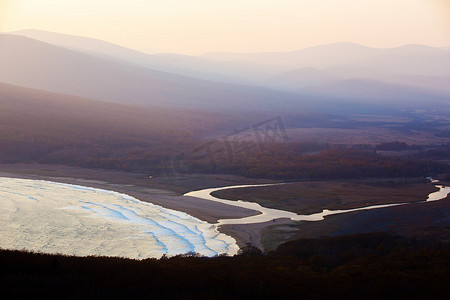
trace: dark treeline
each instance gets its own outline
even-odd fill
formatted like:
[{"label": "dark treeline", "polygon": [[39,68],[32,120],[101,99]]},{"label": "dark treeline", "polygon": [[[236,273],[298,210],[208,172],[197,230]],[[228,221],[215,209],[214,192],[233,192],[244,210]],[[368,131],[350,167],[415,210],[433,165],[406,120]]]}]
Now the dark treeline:
[{"label": "dark treeline", "polygon": [[450,143],[443,145],[439,147],[435,147],[423,151],[418,154],[417,157],[423,159],[423,158],[441,160],[446,160],[450,159]]},{"label": "dark treeline", "polygon": [[[442,148],[422,152],[413,156],[399,157],[391,157],[381,156],[371,149],[359,149],[329,148],[329,146],[294,143],[276,143],[269,145],[263,150],[257,148],[236,153],[231,156],[225,151],[210,154],[205,148],[200,152],[191,150],[202,148],[204,143],[187,137],[172,135],[167,135],[159,139],[155,138],[146,144],[130,137],[124,141],[116,140],[102,140],[98,142],[74,144],[63,144],[33,140],[29,142],[12,142],[2,138],[0,152],[0,163],[36,162],[47,164],[59,164],[84,167],[148,173],[157,176],[168,176],[194,173],[225,174],[241,175],[248,177],[288,180],[307,179],[327,179],[371,177],[375,178],[390,177],[420,177],[450,171],[449,166],[435,161],[448,155],[448,149]],[[304,149],[315,149],[310,154]]]},{"label": "dark treeline", "polygon": [[240,255],[233,257],[204,258],[192,256],[181,256],[162,260],[151,259],[140,261],[116,258],[87,257],[82,258],[11,251],[0,251],[0,290],[3,297],[98,298],[216,299],[244,298],[251,299],[300,299],[359,298],[378,299],[386,297],[400,299],[420,299],[445,298],[449,296],[447,284],[450,279],[450,248],[448,244],[419,241],[381,233],[294,241],[281,245],[276,251],[263,255],[251,246],[244,248]]},{"label": "dark treeline", "polygon": [[409,177],[424,176],[449,171],[449,166],[429,160],[425,157],[420,158],[414,157],[388,157],[379,155],[372,149],[354,149],[321,147],[323,149],[309,154],[304,153],[304,148],[311,148],[311,144],[305,145],[293,143],[267,145],[265,150],[248,151],[234,156],[230,160],[228,155],[203,156],[199,159],[194,155],[182,157],[176,164],[168,166],[180,172],[221,173],[236,174],[251,177],[289,180],[306,179],[327,179],[371,177],[375,178],[392,177]]},{"label": "dark treeline", "polygon": [[375,147],[376,150],[385,151],[400,151],[407,150],[411,148],[407,143],[395,141],[396,142],[382,143],[381,143]]}]

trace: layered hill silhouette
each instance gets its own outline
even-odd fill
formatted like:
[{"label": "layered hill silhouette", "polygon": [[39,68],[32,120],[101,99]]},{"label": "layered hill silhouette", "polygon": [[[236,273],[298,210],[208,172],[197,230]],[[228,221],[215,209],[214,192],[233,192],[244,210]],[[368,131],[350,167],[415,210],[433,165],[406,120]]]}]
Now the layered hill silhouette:
[{"label": "layered hill silhouette", "polygon": [[350,43],[339,43],[314,47],[291,52],[243,54],[223,53],[208,53],[200,57],[172,54],[161,54],[151,55],[99,40],[35,30],[25,30],[12,35],[0,35],[0,80],[11,84],[125,104],[201,109],[249,113],[256,111],[279,113],[317,110],[331,112],[338,108],[343,112],[350,104],[362,108],[366,114],[371,108],[383,106],[385,110],[402,107],[407,110],[421,109],[430,103],[447,105],[450,101],[450,50],[417,45],[411,45],[388,49],[377,49]]},{"label": "layered hill silhouette", "polygon": [[254,84],[272,74],[282,71],[283,68],[251,63],[241,62],[219,62],[199,57],[170,53],[164,53],[148,54],[111,43],[92,38],[70,35],[38,30],[30,29],[12,32],[11,34],[27,37],[57,46],[100,57],[158,70],[196,78],[211,80],[230,83],[252,83]]},{"label": "layered hill silhouette", "polygon": [[446,48],[439,48],[420,45],[409,45],[393,48],[372,48],[352,43],[336,43],[308,48],[290,52],[258,53],[206,53],[201,57],[224,62],[240,61],[258,64],[263,63],[274,66],[289,69],[274,76],[267,80],[267,84],[273,83],[277,86],[292,89],[296,89],[310,85],[320,85],[324,83],[328,84],[331,80],[370,79],[393,84],[401,84],[449,92],[450,80],[450,50]]},{"label": "layered hill silhouette", "polygon": [[[213,60],[229,62],[232,61],[241,61],[279,66],[284,66],[289,69],[308,68],[326,69],[342,67],[344,66],[362,68],[369,68],[402,74],[429,75],[449,75],[450,58],[450,50],[445,48],[438,48],[421,45],[409,45],[393,48],[372,48],[353,43],[336,43],[312,47],[290,52],[244,53],[205,53],[201,57]],[[416,60],[420,58],[426,58],[427,60]],[[410,62],[416,62],[411,65]]]},{"label": "layered hill silhouette", "polygon": [[236,111],[260,109],[275,110],[280,101],[288,105],[295,105],[299,97],[291,94],[264,89],[196,79],[102,58],[71,50],[66,49],[28,38],[12,35],[0,35],[0,81],[10,84],[107,101],[111,102],[138,105],[149,105],[169,107],[190,108]]},{"label": "layered hill silhouette", "polygon": [[[413,85],[423,84],[427,87],[448,89],[450,73],[450,49],[431,47],[420,45],[409,45],[393,48],[372,48],[353,43],[337,43],[317,46],[290,52],[256,53],[206,53],[198,57],[168,53],[162,53],[150,55],[107,42],[89,38],[30,29],[17,31],[12,34],[28,37],[58,46],[106,58],[124,61],[159,70],[183,75],[218,81],[238,83],[249,83],[263,85],[267,84],[273,76],[280,74],[296,73],[304,69],[316,69],[324,74],[325,79],[329,76],[335,76],[339,79],[348,79],[361,78],[383,80],[392,83],[407,83]],[[446,81],[441,84],[427,84],[431,82],[439,82],[439,79]],[[421,78],[415,81],[411,76]]]}]

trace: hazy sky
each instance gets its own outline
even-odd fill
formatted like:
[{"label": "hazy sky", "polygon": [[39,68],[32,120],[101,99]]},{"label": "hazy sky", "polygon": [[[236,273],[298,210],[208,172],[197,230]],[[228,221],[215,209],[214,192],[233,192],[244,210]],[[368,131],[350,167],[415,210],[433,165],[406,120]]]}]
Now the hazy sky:
[{"label": "hazy sky", "polygon": [[450,47],[450,0],[163,0],[0,0],[0,30],[4,32],[32,28],[99,38],[137,49],[154,48],[176,53],[197,54],[209,51],[255,52],[266,51],[289,51],[320,44],[336,42],[354,42],[377,47],[389,47],[412,43],[417,43]]}]

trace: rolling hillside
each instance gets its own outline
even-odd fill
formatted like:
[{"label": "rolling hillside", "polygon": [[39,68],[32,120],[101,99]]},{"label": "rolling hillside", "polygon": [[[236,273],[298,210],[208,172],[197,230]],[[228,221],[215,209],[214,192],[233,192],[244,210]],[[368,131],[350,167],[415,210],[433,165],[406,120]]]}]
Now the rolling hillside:
[{"label": "rolling hillside", "polygon": [[155,160],[162,159],[171,151],[180,150],[191,145],[197,138],[226,130],[230,126],[239,122],[237,118],[202,111],[184,110],[151,107],[142,108],[110,103],[31,89],[27,89],[0,83],[0,158],[1,162],[30,161],[51,161],[69,164],[86,163],[88,157],[108,160],[116,155],[123,157],[147,157],[147,163],[155,165]]}]

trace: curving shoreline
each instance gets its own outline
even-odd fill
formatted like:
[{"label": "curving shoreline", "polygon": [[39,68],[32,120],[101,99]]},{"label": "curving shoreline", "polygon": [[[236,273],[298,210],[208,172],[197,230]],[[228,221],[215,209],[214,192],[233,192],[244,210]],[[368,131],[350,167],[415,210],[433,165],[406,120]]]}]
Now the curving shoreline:
[{"label": "curving shoreline", "polygon": [[60,253],[69,255],[84,256],[94,255],[127,257],[137,259],[158,258],[164,255],[172,256],[180,254],[197,253],[206,256],[214,256],[222,254],[235,255],[239,249],[233,238],[217,231],[217,227],[182,212],[141,201],[131,196],[113,191],[77,185],[46,181],[0,177],[0,206],[3,217],[0,221],[2,232],[0,247],[7,249],[24,249],[46,253]]}]

